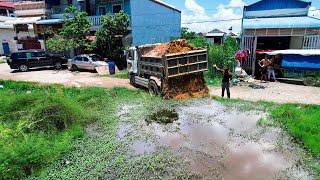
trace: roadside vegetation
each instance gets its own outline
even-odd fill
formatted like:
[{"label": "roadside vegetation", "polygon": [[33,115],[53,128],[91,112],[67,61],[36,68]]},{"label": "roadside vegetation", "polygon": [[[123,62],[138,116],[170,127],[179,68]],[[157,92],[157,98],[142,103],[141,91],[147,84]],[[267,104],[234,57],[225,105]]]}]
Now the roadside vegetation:
[{"label": "roadside vegetation", "polygon": [[1,57],[0,55],[0,64],[8,62],[7,61],[7,60],[5,56],[3,56]]},{"label": "roadside vegetation", "polygon": [[141,91],[131,91],[124,88],[105,89],[99,88],[65,88],[59,85],[44,86],[31,83],[7,81],[0,81],[3,86],[0,90],[0,173],[1,179],[23,179],[27,177],[34,179],[69,179],[102,177],[109,178],[122,178],[159,177],[165,174],[177,177],[185,177],[187,173],[177,166],[178,160],[170,153],[145,155],[131,158],[126,148],[125,143],[117,141],[118,115],[119,106],[134,103],[143,104],[148,108],[165,101],[158,98],[154,98]]},{"label": "roadside vegetation", "polygon": [[232,71],[234,67],[235,63],[234,55],[240,48],[239,43],[234,38],[228,37],[222,45],[214,44],[208,42],[204,36],[204,35],[200,34],[196,35],[196,33],[191,31],[187,28],[182,28],[181,33],[182,31],[181,37],[182,39],[186,39],[190,43],[199,48],[206,48],[208,53],[208,66],[209,70],[206,74],[205,80],[206,79],[208,85],[212,85],[215,86],[220,85],[221,78],[221,74],[216,70],[213,65],[217,65],[218,67],[223,69],[223,68],[227,67]]}]

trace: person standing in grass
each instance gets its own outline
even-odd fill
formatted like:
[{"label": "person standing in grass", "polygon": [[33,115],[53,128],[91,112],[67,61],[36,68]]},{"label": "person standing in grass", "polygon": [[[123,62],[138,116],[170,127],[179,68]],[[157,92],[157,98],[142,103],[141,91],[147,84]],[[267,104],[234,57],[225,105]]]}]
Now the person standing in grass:
[{"label": "person standing in grass", "polygon": [[230,73],[229,68],[224,68],[226,69],[222,70],[215,65],[214,66],[220,73],[221,71],[223,76],[222,79],[222,95],[221,93],[222,98],[224,97],[225,93],[225,91],[227,91],[227,95],[230,100],[231,95],[230,90],[230,82],[232,78],[232,73]]}]

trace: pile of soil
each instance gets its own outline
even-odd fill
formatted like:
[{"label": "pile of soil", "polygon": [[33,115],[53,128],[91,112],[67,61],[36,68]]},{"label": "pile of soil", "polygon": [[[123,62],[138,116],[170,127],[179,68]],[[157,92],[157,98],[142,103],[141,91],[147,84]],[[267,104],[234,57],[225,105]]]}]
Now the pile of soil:
[{"label": "pile of soil", "polygon": [[166,99],[172,99],[181,100],[190,98],[203,97],[208,95],[209,91],[206,85],[203,73],[199,73],[195,74],[191,74],[172,78],[166,79],[164,80],[163,85],[163,98]]},{"label": "pile of soil", "polygon": [[196,50],[197,48],[190,44],[185,40],[175,40],[168,43],[160,44],[156,45],[154,49],[146,54],[144,55],[147,56],[156,57],[160,57],[165,55],[167,54],[180,53],[187,52],[192,50]]}]

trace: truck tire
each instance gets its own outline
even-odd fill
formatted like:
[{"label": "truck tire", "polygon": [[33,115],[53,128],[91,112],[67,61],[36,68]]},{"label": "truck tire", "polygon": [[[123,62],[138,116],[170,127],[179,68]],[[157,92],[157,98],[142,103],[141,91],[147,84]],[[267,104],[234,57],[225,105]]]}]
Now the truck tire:
[{"label": "truck tire", "polygon": [[149,94],[152,96],[160,96],[161,94],[160,90],[158,86],[155,81],[152,80],[150,81],[148,87],[149,85],[148,90],[149,88]]},{"label": "truck tire", "polygon": [[60,70],[62,67],[62,66],[61,62],[56,62],[55,61],[54,66],[56,70]]},{"label": "truck tire", "polygon": [[303,83],[305,86],[315,86],[317,81],[317,79],[316,78],[311,76],[308,76],[304,78]]},{"label": "truck tire", "polygon": [[28,66],[26,64],[23,64],[19,65],[19,70],[22,72],[27,72],[28,70]]},{"label": "truck tire", "polygon": [[130,74],[130,84],[133,86],[135,86],[135,76],[132,74]]}]

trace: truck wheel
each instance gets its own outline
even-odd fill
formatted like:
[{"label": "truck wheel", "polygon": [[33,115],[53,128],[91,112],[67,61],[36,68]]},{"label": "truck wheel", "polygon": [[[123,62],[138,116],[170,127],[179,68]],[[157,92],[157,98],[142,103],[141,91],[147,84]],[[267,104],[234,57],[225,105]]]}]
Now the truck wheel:
[{"label": "truck wheel", "polygon": [[134,75],[130,75],[130,84],[134,86],[135,86],[135,76]]},{"label": "truck wheel", "polygon": [[19,66],[19,70],[22,72],[27,72],[28,70],[28,66],[24,64],[22,64]]},{"label": "truck wheel", "polygon": [[307,77],[305,77],[303,81],[303,84],[306,86],[315,86],[316,85],[316,81],[317,81],[315,77],[309,76]]},{"label": "truck wheel", "polygon": [[54,66],[56,70],[57,69],[58,70],[62,68],[62,66],[61,62],[55,62]]},{"label": "truck wheel", "polygon": [[161,94],[158,86],[155,81],[152,81],[152,79],[149,83],[149,89],[148,87],[150,95],[153,96],[160,96]]}]

